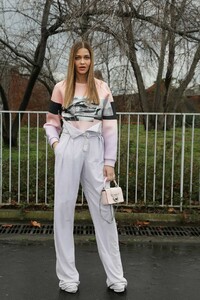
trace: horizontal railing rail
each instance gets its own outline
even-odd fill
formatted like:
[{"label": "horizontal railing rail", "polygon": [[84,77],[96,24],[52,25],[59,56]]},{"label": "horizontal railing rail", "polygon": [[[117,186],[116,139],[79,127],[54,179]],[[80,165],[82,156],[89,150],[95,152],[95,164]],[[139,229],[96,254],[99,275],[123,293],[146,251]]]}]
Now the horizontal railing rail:
[{"label": "horizontal railing rail", "polygon": [[[200,207],[200,149],[199,145],[200,135],[200,113],[125,113],[118,113],[118,157],[116,165],[116,173],[118,182],[124,193],[125,201],[123,205],[130,206],[162,207],[179,208],[179,209]],[[22,205],[26,204],[41,205],[53,205],[54,195],[54,154],[47,142],[43,126],[45,120],[46,112],[36,111],[0,111],[0,205]],[[86,201],[80,187],[77,205],[83,205]]]}]

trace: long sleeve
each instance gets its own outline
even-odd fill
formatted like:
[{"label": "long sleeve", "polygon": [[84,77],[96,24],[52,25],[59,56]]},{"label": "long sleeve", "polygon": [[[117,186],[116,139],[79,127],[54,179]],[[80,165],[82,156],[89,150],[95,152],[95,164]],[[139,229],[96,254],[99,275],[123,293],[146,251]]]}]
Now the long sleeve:
[{"label": "long sleeve", "polygon": [[52,95],[49,107],[49,111],[47,114],[46,118],[46,122],[43,127],[44,127],[49,144],[52,146],[55,141],[59,141],[59,137],[61,130],[61,118],[60,113],[63,101],[63,96],[62,91],[60,87],[61,83],[59,83],[55,85]]},{"label": "long sleeve", "polygon": [[103,132],[102,132],[104,139],[104,161],[105,165],[113,166],[114,167],[116,161],[117,153],[117,119],[113,98],[110,90],[107,85],[105,83],[105,87],[108,93],[105,102],[103,113],[103,121],[102,119],[103,125],[102,123]]}]

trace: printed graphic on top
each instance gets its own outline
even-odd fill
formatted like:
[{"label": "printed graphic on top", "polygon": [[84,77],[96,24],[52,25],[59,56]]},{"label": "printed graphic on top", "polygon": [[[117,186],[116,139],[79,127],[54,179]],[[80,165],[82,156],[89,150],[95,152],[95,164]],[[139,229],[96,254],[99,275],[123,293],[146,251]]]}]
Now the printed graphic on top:
[{"label": "printed graphic on top", "polygon": [[68,108],[64,108],[62,112],[62,117],[67,121],[85,121],[92,122],[95,120],[93,119],[100,120],[102,119],[103,108],[94,104],[92,104],[82,99],[82,100],[75,98],[73,102]]}]

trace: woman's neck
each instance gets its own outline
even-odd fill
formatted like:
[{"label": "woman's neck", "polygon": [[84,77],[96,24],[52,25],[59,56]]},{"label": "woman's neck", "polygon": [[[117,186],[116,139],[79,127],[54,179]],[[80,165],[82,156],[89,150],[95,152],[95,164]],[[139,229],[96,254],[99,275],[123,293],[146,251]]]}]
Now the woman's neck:
[{"label": "woman's neck", "polygon": [[87,76],[84,75],[82,76],[78,74],[77,76],[76,74],[76,83],[80,83],[85,84],[87,83]]}]

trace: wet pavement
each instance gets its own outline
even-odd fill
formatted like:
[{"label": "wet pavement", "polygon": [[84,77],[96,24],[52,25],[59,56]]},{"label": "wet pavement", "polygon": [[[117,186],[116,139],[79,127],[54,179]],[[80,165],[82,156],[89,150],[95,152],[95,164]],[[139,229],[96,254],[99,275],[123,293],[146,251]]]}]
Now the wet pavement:
[{"label": "wet pavement", "polygon": [[81,300],[167,300],[200,300],[200,253],[199,244],[191,243],[137,243],[130,245],[120,245],[125,275],[129,283],[127,291],[121,294],[117,294],[107,289],[105,283],[106,277],[100,261],[95,243],[81,244],[76,245],[76,262],[80,275],[81,282],[78,294],[70,294],[60,291],[58,287],[58,281],[55,274],[55,254],[53,241],[47,241],[43,243],[34,242],[26,243],[6,243],[0,240],[0,300],[62,300],[66,299]]}]

